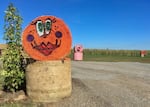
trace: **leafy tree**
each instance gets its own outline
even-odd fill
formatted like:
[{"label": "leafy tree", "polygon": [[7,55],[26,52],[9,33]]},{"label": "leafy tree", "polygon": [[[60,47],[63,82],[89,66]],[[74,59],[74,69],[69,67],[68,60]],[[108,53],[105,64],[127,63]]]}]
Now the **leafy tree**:
[{"label": "leafy tree", "polygon": [[14,92],[22,87],[25,81],[25,75],[23,66],[22,59],[23,58],[21,52],[22,48],[21,47],[21,33],[22,27],[21,29],[22,20],[21,16],[20,16],[18,11],[16,7],[14,7],[12,3],[8,5],[8,7],[5,12],[4,21],[5,21],[4,28],[5,32],[4,33],[4,40],[6,40],[7,48],[8,49],[5,49],[3,54],[2,57],[3,65],[3,69],[1,73],[4,77],[4,89],[8,91]]}]

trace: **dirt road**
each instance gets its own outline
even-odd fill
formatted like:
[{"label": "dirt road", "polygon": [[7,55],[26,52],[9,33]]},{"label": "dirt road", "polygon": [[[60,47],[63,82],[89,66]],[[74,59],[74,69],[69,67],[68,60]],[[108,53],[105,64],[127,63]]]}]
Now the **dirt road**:
[{"label": "dirt road", "polygon": [[72,96],[61,101],[61,102],[53,104],[53,106],[68,107],[150,107],[150,64],[146,64],[134,62],[133,63],[129,62],[88,62],[72,61],[72,77],[73,89]]},{"label": "dirt road", "polygon": [[150,107],[150,64],[139,63],[135,62],[88,62],[76,61],[72,61],[72,84],[73,88],[71,96],[60,101],[56,103],[38,104],[33,104],[33,107]]}]

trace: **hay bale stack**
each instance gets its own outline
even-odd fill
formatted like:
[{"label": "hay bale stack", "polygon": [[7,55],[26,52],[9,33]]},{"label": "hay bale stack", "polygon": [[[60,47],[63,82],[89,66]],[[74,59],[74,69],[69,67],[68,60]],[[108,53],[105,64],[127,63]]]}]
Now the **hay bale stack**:
[{"label": "hay bale stack", "polygon": [[27,93],[30,98],[35,102],[56,102],[61,99],[63,98],[71,95],[72,88],[71,79],[71,61],[69,60],[63,60],[65,61],[57,60],[54,60],[50,61],[38,61],[33,63],[29,65],[28,66],[26,70],[26,80],[27,84],[26,85],[27,89]]}]

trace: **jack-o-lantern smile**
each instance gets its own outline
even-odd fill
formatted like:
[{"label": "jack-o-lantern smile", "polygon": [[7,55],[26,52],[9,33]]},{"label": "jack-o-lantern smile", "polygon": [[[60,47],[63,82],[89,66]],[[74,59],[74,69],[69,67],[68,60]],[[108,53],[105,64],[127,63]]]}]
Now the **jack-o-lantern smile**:
[{"label": "jack-o-lantern smile", "polygon": [[59,47],[61,44],[61,39],[59,44],[57,38],[55,44],[53,44],[49,42],[46,44],[43,42],[38,45],[35,40],[32,44],[31,42],[31,46],[34,48],[32,49],[36,49],[46,56],[47,56],[52,53],[52,51]]},{"label": "jack-o-lantern smile", "polygon": [[61,19],[59,19],[53,16],[41,16],[31,22],[29,26],[24,30],[23,35],[23,42],[24,48],[29,55],[35,59],[40,60],[47,60],[56,59],[60,59],[66,56],[67,52],[68,54],[71,48],[71,35],[68,28]]}]

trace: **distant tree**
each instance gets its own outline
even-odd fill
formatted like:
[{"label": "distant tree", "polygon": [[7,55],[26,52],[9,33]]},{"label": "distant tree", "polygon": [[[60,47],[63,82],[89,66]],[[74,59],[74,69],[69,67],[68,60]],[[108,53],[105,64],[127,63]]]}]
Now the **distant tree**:
[{"label": "distant tree", "polygon": [[7,48],[8,49],[5,49],[3,54],[2,57],[3,65],[3,69],[1,73],[4,77],[4,88],[8,91],[14,92],[19,89],[23,85],[25,81],[25,77],[24,68],[22,66],[22,56],[21,52],[22,48],[21,47],[21,30],[22,19],[18,12],[17,8],[14,7],[12,3],[11,2],[8,6],[8,7],[5,12],[4,21],[5,21],[4,28],[5,32],[4,33],[4,40],[6,40]]}]

